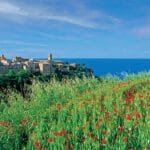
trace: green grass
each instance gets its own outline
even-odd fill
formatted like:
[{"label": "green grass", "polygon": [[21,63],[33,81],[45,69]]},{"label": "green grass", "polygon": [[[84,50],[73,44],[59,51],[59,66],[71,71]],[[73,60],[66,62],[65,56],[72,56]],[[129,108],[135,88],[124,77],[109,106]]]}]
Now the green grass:
[{"label": "green grass", "polygon": [[1,101],[0,108],[0,150],[57,150],[61,150],[65,149],[70,150],[72,149],[77,150],[95,150],[99,149],[114,150],[125,150],[132,149],[137,150],[150,149],[150,74],[146,73],[144,73],[137,75],[128,75],[124,80],[120,80],[114,77],[106,77],[100,80],[96,79],[82,79],[70,80],[62,82],[58,82],[54,80],[49,83],[42,83],[35,81],[31,87],[30,99],[25,99],[17,93],[9,89],[7,98],[9,101],[9,105]]}]

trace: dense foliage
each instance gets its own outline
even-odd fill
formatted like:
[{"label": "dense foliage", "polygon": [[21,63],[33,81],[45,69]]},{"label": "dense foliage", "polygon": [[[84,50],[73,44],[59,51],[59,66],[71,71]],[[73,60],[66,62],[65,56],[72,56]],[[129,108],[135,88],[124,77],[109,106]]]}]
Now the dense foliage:
[{"label": "dense foliage", "polygon": [[24,70],[22,70],[18,72],[10,71],[8,73],[4,74],[0,74],[0,91],[3,93],[5,93],[5,90],[9,88],[10,88],[14,89],[18,91],[24,96],[27,94],[27,85],[26,87],[27,83],[29,86],[31,83],[31,79],[33,76],[33,75]]},{"label": "dense foliage", "polygon": [[54,78],[55,78],[55,80],[61,81],[65,79],[73,79],[77,77],[80,78],[87,77],[91,77],[93,75],[91,70],[85,67],[79,66],[75,68],[68,72],[62,71],[61,69],[56,70],[54,73],[48,74],[42,74],[38,72],[32,73],[29,72],[25,70],[23,70],[16,72],[10,70],[9,72],[4,74],[0,74],[0,90],[3,91],[6,89],[10,88],[14,89],[18,91],[25,97],[27,94],[27,86],[25,85],[31,85],[33,80],[41,81],[43,82],[47,82]]},{"label": "dense foliage", "polygon": [[[5,91],[7,93],[8,104],[1,100],[0,109],[0,149],[5,150],[55,150],[60,149],[73,150],[71,149],[80,150],[107,149],[135,150],[150,149],[150,81],[150,74],[140,74],[135,76],[128,76],[122,81],[116,78],[110,77],[106,77],[100,80],[96,79],[83,79],[65,80],[65,82],[61,82],[54,80],[47,82],[34,81],[30,88],[30,101],[26,101],[21,95],[11,90]],[[0,98],[3,99],[3,95]]]}]

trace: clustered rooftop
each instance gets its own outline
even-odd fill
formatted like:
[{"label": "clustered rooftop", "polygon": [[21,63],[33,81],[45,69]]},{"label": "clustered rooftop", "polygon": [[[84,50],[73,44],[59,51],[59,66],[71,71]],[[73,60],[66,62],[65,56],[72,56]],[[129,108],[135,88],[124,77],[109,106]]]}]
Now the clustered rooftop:
[{"label": "clustered rooftop", "polygon": [[23,69],[28,71],[31,72],[41,72],[39,73],[47,74],[55,72],[55,70],[59,68],[59,69],[62,68],[63,64],[61,61],[53,61],[52,58],[52,54],[49,54],[47,60],[32,60],[20,57],[13,57],[12,60],[10,60],[6,59],[4,55],[0,56],[0,73],[4,73],[9,71],[10,70],[14,71],[18,71]]}]

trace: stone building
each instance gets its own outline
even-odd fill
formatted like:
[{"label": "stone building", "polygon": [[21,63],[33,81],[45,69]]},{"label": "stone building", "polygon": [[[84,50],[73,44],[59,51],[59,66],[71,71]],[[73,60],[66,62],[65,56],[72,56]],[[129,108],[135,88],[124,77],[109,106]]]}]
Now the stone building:
[{"label": "stone building", "polygon": [[[36,63],[35,63],[32,61],[26,61],[28,62],[24,62],[23,65],[23,69],[28,71],[31,72],[36,72]],[[38,71],[38,70],[37,69],[37,71]]]},{"label": "stone building", "polygon": [[12,62],[22,62],[29,61],[29,59],[24,58],[15,56],[14,58],[13,56]]},{"label": "stone building", "polygon": [[39,72],[43,74],[48,74],[54,72],[54,69],[52,64],[53,64],[52,58],[52,54],[49,54],[48,56],[48,60],[34,60],[36,61],[32,60],[24,62],[23,67],[23,69],[28,70],[30,72]]},{"label": "stone building", "polygon": [[5,56],[3,55],[1,56],[0,57],[0,62],[2,60],[6,60]]},{"label": "stone building", "polygon": [[6,59],[4,55],[3,54],[0,58],[0,73],[5,73],[11,70],[16,72],[23,69],[29,71],[27,72],[36,73],[47,74],[54,73],[58,71],[60,71],[64,73],[72,72],[78,69],[79,70],[81,71],[82,70],[80,69],[85,70],[84,68],[79,66],[76,64],[71,64],[65,63],[61,61],[53,61],[52,56],[52,54],[48,54],[48,59],[46,60],[30,60],[25,58],[19,57],[15,57],[11,60]]},{"label": "stone building", "polygon": [[3,54],[0,58],[0,73],[4,73],[10,71],[8,70],[17,71],[23,69],[33,73],[35,72],[39,72],[43,74],[48,74],[53,72],[54,71],[52,58],[52,54],[49,54],[48,56],[48,60],[30,60],[25,58],[19,57],[14,57],[12,60],[12,61],[7,60],[4,56]]},{"label": "stone building", "polygon": [[69,73],[70,74],[76,74],[83,75],[92,76],[92,71],[84,66],[82,66],[78,64],[73,64],[65,63],[61,61],[53,61],[52,56],[52,54],[48,54],[48,59],[46,60],[30,60],[25,58],[19,57],[15,57],[11,60],[6,59],[4,55],[0,56],[0,73],[6,73],[11,70],[15,72],[19,71],[23,69],[29,71],[27,72],[35,73],[48,74],[52,73],[56,73],[60,72],[65,75]]},{"label": "stone building", "polygon": [[22,64],[15,64],[3,65],[4,64],[0,65],[0,73],[5,73],[10,71],[14,71],[14,72],[18,71],[22,69]]}]

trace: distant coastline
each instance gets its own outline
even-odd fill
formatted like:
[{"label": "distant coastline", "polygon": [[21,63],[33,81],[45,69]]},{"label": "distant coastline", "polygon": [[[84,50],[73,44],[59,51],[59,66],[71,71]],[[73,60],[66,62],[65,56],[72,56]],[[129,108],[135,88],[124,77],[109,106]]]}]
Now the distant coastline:
[{"label": "distant coastline", "polygon": [[[125,58],[121,59],[117,58],[57,58],[57,60],[61,60],[65,62],[74,63],[84,64],[89,68],[90,68],[94,71],[94,75],[99,76],[104,76],[108,74],[117,75],[117,76],[121,76],[125,73],[133,74],[134,73],[136,74],[140,72],[148,72],[150,69],[150,59],[140,58],[134,59],[136,58]],[[56,59],[55,57],[54,60]]]},{"label": "distant coastline", "polygon": [[7,59],[3,53],[0,57],[0,74],[4,74],[9,72],[10,71],[18,72],[19,71],[24,70],[30,73],[37,74],[49,75],[50,74],[60,74],[63,76],[76,76],[80,77],[84,76],[89,77],[93,76],[93,72],[92,69],[88,68],[84,65],[82,65],[79,63],[70,63],[59,60],[54,60],[51,53],[49,53],[47,59],[42,59],[38,58],[34,59],[25,58],[18,56],[13,57],[12,59]]},{"label": "distant coastline", "polygon": [[[136,74],[140,72],[148,72],[150,69],[150,58],[60,58],[54,57],[53,60],[56,61],[61,61],[65,63],[74,63],[82,65],[85,64],[86,67],[91,69],[94,71],[94,75],[99,76],[104,76],[108,74],[114,75],[121,76],[124,74],[128,73],[129,74]],[[47,58],[34,58],[30,60],[47,60]],[[10,58],[9,59],[10,61]]]}]

